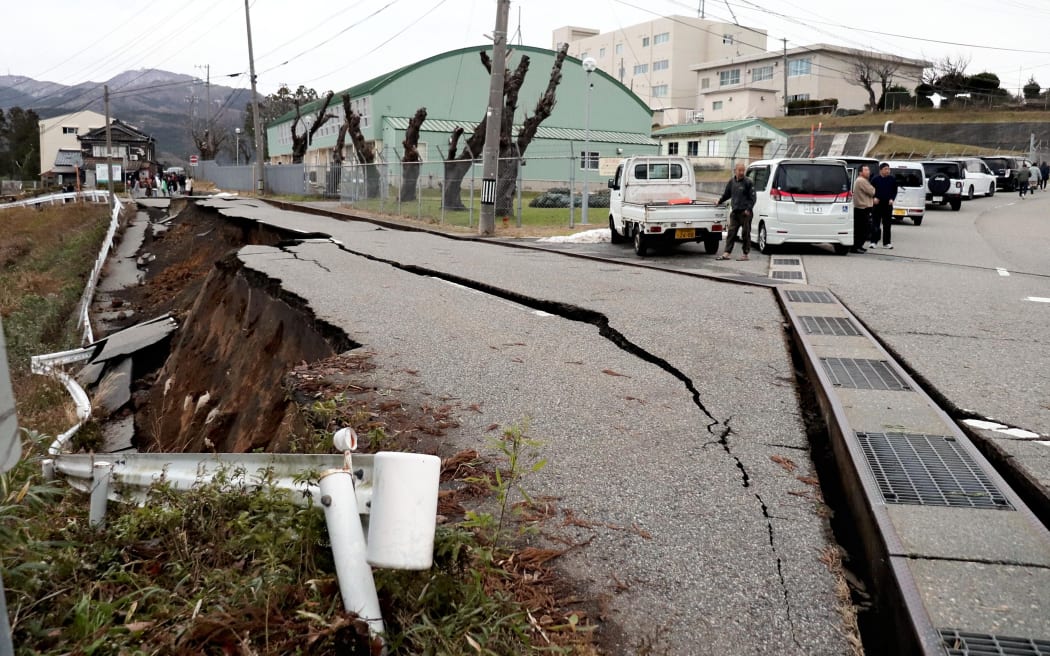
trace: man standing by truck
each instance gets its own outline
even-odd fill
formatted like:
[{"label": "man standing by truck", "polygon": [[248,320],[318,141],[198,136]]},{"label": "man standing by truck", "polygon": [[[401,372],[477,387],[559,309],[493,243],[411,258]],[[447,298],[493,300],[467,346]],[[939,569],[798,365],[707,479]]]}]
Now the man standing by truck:
[{"label": "man standing by truck", "polygon": [[724,251],[717,259],[722,260],[729,260],[735,242],[738,238],[738,231],[743,231],[739,239],[742,243],[743,253],[739,260],[744,261],[749,261],[751,220],[756,199],[756,195],[753,183],[745,174],[745,167],[743,163],[738,163],[735,168],[735,175],[727,184],[718,205],[722,205],[726,200],[731,200],[732,209],[730,215],[730,223]]}]

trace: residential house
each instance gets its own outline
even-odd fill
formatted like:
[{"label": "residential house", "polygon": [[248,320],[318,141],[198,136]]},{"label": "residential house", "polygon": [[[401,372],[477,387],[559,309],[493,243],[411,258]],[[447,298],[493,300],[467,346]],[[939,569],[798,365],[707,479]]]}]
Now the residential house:
[{"label": "residential house", "polygon": [[107,138],[105,126],[91,130],[79,136],[80,146],[86,173],[86,183],[88,187],[94,186],[96,181],[104,182],[108,176],[107,163],[112,157],[114,179],[125,179],[124,172],[142,172],[151,176],[156,173],[155,151],[156,145],[154,138],[132,126],[114,118],[110,125],[110,136],[111,150],[107,151]]},{"label": "residential house", "polygon": [[865,60],[897,67],[890,82],[910,89],[918,85],[929,62],[886,54],[824,44],[789,49],[785,52],[769,52],[724,58],[693,65],[699,89],[695,105],[707,121],[721,121],[760,117],[781,116],[785,114],[785,102],[834,99],[834,104],[821,108],[827,114],[838,109],[865,110],[869,102],[869,95],[863,87],[852,83],[854,65]]},{"label": "residential house", "polygon": [[652,135],[660,144],[660,154],[687,156],[697,169],[711,169],[720,170],[729,169],[739,162],[748,163],[756,160],[785,155],[789,135],[758,119],[732,121],[696,122],[666,127],[654,131]]},{"label": "residential house", "polygon": [[[95,128],[105,125],[105,116],[93,111],[85,110],[77,112],[40,120],[39,125],[39,147],[41,176],[46,179],[56,181],[61,177],[66,178],[72,174],[72,165],[68,153],[60,155],[60,151],[79,151],[81,146],[77,138]],[[55,169],[60,166],[61,170]]]}]

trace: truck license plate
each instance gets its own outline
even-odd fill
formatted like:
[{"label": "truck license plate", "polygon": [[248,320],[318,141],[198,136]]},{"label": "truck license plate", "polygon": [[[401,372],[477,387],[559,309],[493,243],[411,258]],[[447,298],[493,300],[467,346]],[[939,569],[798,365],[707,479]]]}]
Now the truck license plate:
[{"label": "truck license plate", "polygon": [[893,211],[893,215],[896,216],[903,216],[907,213],[905,209],[894,209]]},{"label": "truck license plate", "polygon": [[682,229],[680,228],[675,230],[675,239],[695,239],[696,235],[695,229]]}]

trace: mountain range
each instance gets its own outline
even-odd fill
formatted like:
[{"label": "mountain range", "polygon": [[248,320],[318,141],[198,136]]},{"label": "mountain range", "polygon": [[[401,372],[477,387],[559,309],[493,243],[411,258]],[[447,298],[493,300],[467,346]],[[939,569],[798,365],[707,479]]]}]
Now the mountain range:
[{"label": "mountain range", "polygon": [[207,115],[207,99],[210,94],[213,109],[211,115],[216,130],[232,130],[243,125],[245,109],[250,100],[250,91],[215,84],[207,85],[201,78],[155,69],[140,69],[121,73],[103,82],[83,82],[72,86],[14,75],[0,75],[0,109],[6,110],[16,106],[26,110],[33,109],[42,119],[88,109],[104,114],[103,87],[110,86],[110,115],[155,137],[157,157],[163,163],[185,162],[195,151],[190,130],[190,125],[203,126]]}]

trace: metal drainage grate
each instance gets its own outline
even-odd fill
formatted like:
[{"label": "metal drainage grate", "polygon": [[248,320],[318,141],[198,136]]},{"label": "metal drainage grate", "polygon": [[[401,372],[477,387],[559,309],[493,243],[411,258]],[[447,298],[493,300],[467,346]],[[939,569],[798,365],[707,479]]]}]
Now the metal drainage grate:
[{"label": "metal drainage grate", "polygon": [[803,279],[803,275],[801,271],[778,270],[772,272],[771,277],[775,279],[795,279],[799,280]]},{"label": "metal drainage grate", "polygon": [[809,316],[800,316],[804,329],[807,334],[831,335],[840,336],[858,336],[860,333],[849,318],[837,317]]},{"label": "metal drainage grate", "polygon": [[1012,510],[1012,506],[955,438],[935,435],[896,433],[869,433],[857,432],[856,436],[863,450],[868,464],[887,503]]},{"label": "metal drainage grate", "polygon": [[949,656],[1050,656],[1050,641],[1025,638],[1017,638],[984,634],[964,632],[953,629],[941,629],[943,644]]},{"label": "metal drainage grate", "polygon": [[900,378],[887,362],[879,360],[840,358],[821,358],[822,363],[834,386],[844,388],[878,390],[909,391],[910,387]]},{"label": "metal drainage grate", "polygon": [[801,291],[794,291],[790,290],[786,292],[788,301],[792,302],[807,303],[834,303],[835,301],[831,295],[827,292]]},{"label": "metal drainage grate", "polygon": [[801,265],[801,260],[798,258],[774,258],[772,262],[774,266],[797,266]]}]

